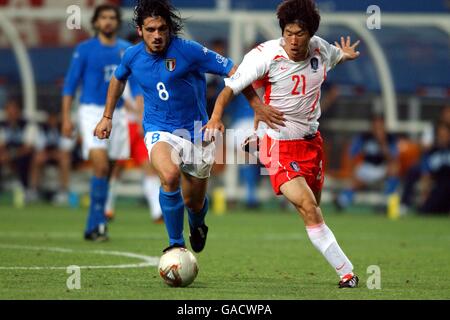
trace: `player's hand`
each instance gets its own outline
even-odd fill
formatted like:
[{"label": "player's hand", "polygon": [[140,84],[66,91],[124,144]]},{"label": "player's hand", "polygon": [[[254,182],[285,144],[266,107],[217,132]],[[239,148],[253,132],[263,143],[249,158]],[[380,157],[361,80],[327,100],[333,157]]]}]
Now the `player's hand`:
[{"label": "player's hand", "polygon": [[285,122],[284,114],[276,109],[269,105],[261,104],[252,106],[255,113],[254,120],[254,129],[257,130],[260,121],[265,122],[271,129],[276,129],[280,126],[285,127],[284,120]]},{"label": "player's hand", "polygon": [[111,136],[110,135],[112,128],[112,120],[107,118],[103,117],[97,125],[95,129],[93,134],[100,139],[107,139]]},{"label": "player's hand", "polygon": [[340,45],[339,43],[335,41],[335,45],[343,51],[344,55],[341,61],[353,60],[359,57],[360,53],[359,51],[356,51],[356,47],[360,44],[360,40],[356,41],[353,45],[351,42],[350,36],[347,36],[345,40],[344,37],[341,37],[341,41]]},{"label": "player's hand", "polygon": [[74,128],[73,123],[70,118],[67,118],[62,120],[61,133],[64,137],[72,138]]},{"label": "player's hand", "polygon": [[215,141],[217,136],[224,133],[225,129],[223,122],[219,119],[213,118],[212,117],[204,127],[202,127],[202,131],[204,130],[205,132],[204,137],[204,141]]}]

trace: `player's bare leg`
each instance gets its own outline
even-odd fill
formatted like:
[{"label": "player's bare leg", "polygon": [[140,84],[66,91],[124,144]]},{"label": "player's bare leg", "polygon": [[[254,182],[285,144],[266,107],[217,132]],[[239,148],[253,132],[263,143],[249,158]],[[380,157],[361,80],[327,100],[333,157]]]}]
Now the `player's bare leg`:
[{"label": "player's bare leg", "polygon": [[319,206],[320,196],[320,191],[315,195],[310,188],[303,177],[297,177],[281,185],[280,189],[283,194],[295,207],[300,214],[304,221],[309,238],[313,244],[323,255],[340,277],[339,287],[357,287],[358,279],[353,273],[353,266],[338,244],[332,232],[327,226],[324,221],[321,210]]},{"label": "player's bare leg", "polygon": [[201,252],[204,248],[206,241],[208,231],[208,227],[205,224],[204,219],[209,207],[206,195],[208,183],[208,178],[201,179],[182,172],[182,187],[185,206],[187,207],[189,215],[190,237],[190,241],[193,251],[197,252]]},{"label": "player's bare leg", "polygon": [[180,187],[180,172],[179,165],[173,161],[176,160],[180,160],[172,157],[178,157],[171,145],[165,142],[157,142],[153,147],[151,151],[151,162],[160,179],[161,185],[159,197],[160,204],[162,211],[167,232],[169,236],[169,247],[163,251],[166,251],[174,247],[184,247],[185,243],[183,235],[184,211],[184,203]]}]

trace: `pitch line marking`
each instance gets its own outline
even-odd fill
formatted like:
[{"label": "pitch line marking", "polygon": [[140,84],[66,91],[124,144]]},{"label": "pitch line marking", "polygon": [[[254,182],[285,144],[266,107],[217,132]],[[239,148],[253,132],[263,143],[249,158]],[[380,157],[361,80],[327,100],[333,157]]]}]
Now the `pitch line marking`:
[{"label": "pitch line marking", "polygon": [[[115,269],[138,268],[142,268],[152,266],[157,266],[159,262],[159,257],[147,256],[129,252],[98,250],[77,250],[55,247],[24,246],[20,245],[14,245],[0,244],[0,248],[23,250],[41,250],[53,252],[66,253],[76,253],[74,252],[90,253],[102,255],[122,256],[124,257],[138,259],[142,260],[142,262],[133,264],[106,265],[88,266],[78,266],[82,269]],[[0,270],[66,270],[67,266],[62,267],[56,266],[40,267],[36,266],[26,267],[20,267],[16,266],[10,267],[4,267],[0,266]]]}]

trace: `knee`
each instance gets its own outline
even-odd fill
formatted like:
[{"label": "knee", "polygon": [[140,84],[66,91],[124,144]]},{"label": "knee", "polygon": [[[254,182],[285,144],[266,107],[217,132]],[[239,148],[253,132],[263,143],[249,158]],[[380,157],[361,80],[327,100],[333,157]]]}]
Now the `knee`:
[{"label": "knee", "polygon": [[179,172],[176,168],[174,169],[170,169],[160,173],[159,174],[161,181],[161,187],[162,185],[164,191],[168,192],[172,192],[177,190],[179,188],[180,182],[180,176]]},{"label": "knee", "polygon": [[323,219],[320,207],[319,206],[316,201],[312,200],[310,200],[305,202],[302,206],[303,217],[306,225],[310,225],[319,224],[323,222]]}]

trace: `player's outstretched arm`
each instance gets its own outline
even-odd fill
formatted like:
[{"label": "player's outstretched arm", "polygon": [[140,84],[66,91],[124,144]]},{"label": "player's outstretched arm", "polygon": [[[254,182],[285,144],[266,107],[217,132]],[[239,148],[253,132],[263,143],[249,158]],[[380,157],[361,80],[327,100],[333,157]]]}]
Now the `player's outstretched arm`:
[{"label": "player's outstretched arm", "polygon": [[212,115],[210,119],[206,125],[201,129],[205,131],[204,137],[205,141],[212,141],[214,136],[216,136],[219,132],[223,133],[225,129],[222,119],[223,114],[226,107],[231,101],[234,96],[233,90],[229,87],[225,86],[225,87],[220,93],[216,100]]},{"label": "player's outstretched arm", "polygon": [[112,76],[108,90],[106,103],[102,118],[97,125],[94,131],[94,135],[100,139],[105,139],[109,138],[112,128],[112,119],[115,107],[124,90],[126,83],[127,82],[119,80],[114,76]]},{"label": "player's outstretched arm", "polygon": [[344,37],[341,37],[341,41],[340,45],[339,43],[335,41],[335,45],[342,50],[344,54],[342,58],[339,62],[340,63],[350,60],[353,60],[359,57],[360,53],[359,51],[356,51],[356,47],[360,44],[360,40],[356,41],[353,45],[351,42],[350,36],[347,36],[345,40]]},{"label": "player's outstretched arm", "polygon": [[277,129],[277,125],[283,127],[285,126],[284,121],[285,121],[284,114],[276,109],[269,105],[264,104],[256,93],[252,86],[250,86],[245,89],[242,92],[246,97],[255,113],[254,118],[254,129],[257,130],[259,122],[265,122],[269,127],[273,129]]}]

